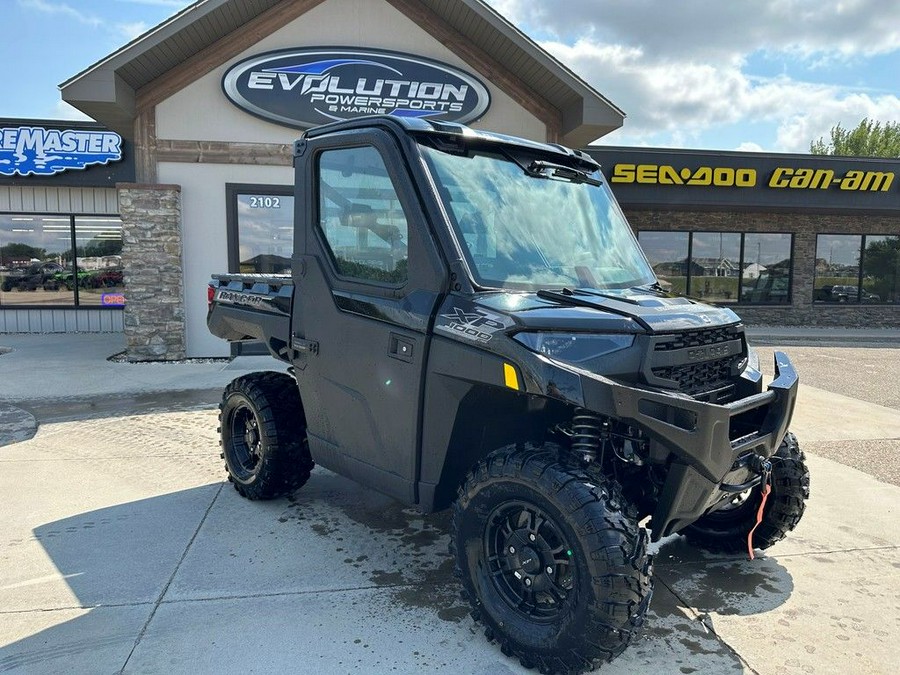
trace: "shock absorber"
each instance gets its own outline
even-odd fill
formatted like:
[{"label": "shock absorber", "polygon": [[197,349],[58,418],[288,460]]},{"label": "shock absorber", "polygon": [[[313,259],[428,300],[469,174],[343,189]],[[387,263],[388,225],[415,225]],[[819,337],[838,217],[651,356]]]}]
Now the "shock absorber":
[{"label": "shock absorber", "polygon": [[573,416],[572,427],[572,451],[586,464],[597,461],[599,455],[601,462],[609,436],[609,423],[606,418],[583,408],[577,408]]}]

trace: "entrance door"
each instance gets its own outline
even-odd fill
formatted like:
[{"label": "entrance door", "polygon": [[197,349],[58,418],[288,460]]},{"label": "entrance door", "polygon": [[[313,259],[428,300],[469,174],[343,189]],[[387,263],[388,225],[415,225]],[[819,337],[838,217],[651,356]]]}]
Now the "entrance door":
[{"label": "entrance door", "polygon": [[312,453],[317,462],[406,501],[414,501],[423,377],[429,343],[428,328],[444,284],[443,268],[424,221],[420,205],[401,156],[386,134],[368,132],[361,137],[349,136],[337,147],[310,149],[297,179],[313,176],[309,189],[315,207],[296,219],[313,223],[304,233],[306,254],[295,260],[294,326],[295,346],[300,348],[295,363],[305,408]]},{"label": "entrance door", "polygon": [[[290,272],[293,238],[294,200],[292,187],[248,184],[226,184],[229,272],[236,273],[284,274]],[[269,355],[265,342],[258,341],[232,343],[232,355]]]}]

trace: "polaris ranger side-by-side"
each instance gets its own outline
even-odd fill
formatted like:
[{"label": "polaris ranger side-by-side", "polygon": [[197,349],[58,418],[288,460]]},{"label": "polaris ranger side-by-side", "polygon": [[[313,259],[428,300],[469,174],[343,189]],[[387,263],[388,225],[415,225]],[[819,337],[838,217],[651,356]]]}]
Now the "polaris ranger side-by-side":
[{"label": "polaris ranger side-by-side", "polygon": [[314,462],[428,512],[451,507],[451,553],[473,616],[506,653],[546,672],[580,672],[622,652],[644,620],[652,590],[648,541],[679,532],[699,546],[728,551],[769,547],[795,527],[803,513],[810,482],[803,454],[788,429],[797,392],[797,374],[785,354],[775,353],[775,380],[763,391],[762,376],[735,312],[664,294],[595,162],[582,152],[436,122],[375,116],[307,130],[295,145],[295,233],[290,275],[221,274],[210,283],[208,325],[214,334],[230,341],[262,340],[273,355],[290,365],[289,374],[259,373],[238,378],[226,388],[221,406],[221,443],[229,478],[242,496],[261,500],[290,493],[306,483]]}]

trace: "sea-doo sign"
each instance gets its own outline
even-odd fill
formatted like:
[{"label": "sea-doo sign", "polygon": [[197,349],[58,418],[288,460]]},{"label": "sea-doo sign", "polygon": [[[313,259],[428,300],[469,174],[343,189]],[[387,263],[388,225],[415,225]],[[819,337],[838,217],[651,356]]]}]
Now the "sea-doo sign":
[{"label": "sea-doo sign", "polygon": [[102,165],[122,160],[122,138],[116,133],[98,129],[55,129],[36,126],[19,126],[15,127],[0,127],[0,176],[48,176],[72,169],[84,169],[92,165]]},{"label": "sea-doo sign", "polygon": [[239,62],[226,71],[222,85],[226,96],[236,105],[257,117],[295,128],[306,128],[320,124],[372,114],[381,114],[432,119],[438,121],[468,123],[481,117],[489,107],[490,97],[486,86],[473,76],[443,63],[400,53],[373,49],[335,48],[302,48],[263,53]]}]

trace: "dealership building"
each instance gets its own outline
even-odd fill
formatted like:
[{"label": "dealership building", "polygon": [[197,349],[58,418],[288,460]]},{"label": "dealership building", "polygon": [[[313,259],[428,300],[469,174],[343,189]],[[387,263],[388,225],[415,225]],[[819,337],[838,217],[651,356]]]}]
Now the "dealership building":
[{"label": "dealership building", "polygon": [[600,163],[663,284],[677,292],[734,307],[749,324],[900,327],[900,161],[766,154],[587,146],[623,125],[625,113],[479,0],[201,0],[61,85],[62,98],[94,119],[98,124],[0,119],[0,332],[124,331],[130,357],[139,360],[226,355],[229,347],[206,332],[206,285],[213,272],[279,272],[289,269],[293,238],[292,144],[303,128],[337,119],[381,113],[465,123],[477,128],[587,149]]}]

